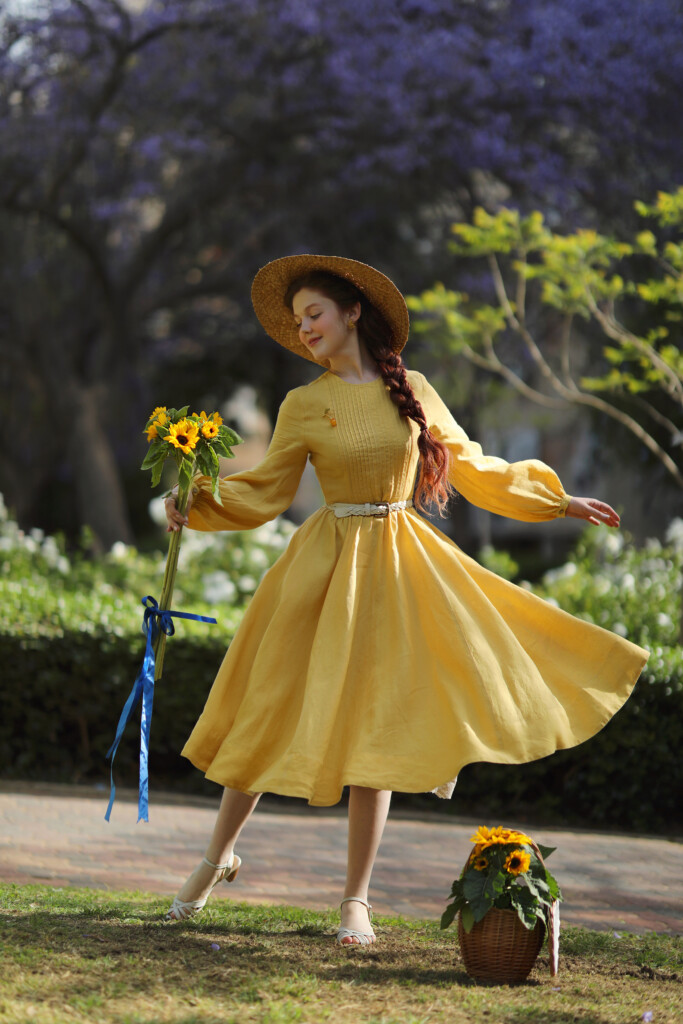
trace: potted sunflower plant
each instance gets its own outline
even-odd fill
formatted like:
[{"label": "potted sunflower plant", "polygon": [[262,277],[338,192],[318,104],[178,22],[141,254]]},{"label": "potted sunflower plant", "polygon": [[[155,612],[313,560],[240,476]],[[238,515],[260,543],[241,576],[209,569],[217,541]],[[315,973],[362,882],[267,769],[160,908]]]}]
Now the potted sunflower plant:
[{"label": "potted sunflower plant", "polygon": [[559,944],[559,902],[562,898],[558,883],[546,867],[545,860],[556,848],[541,846],[523,832],[500,826],[490,829],[482,825],[471,838],[474,846],[459,876],[453,883],[450,894],[451,901],[441,918],[441,928],[448,928],[458,915],[458,936],[467,974],[479,981],[510,983],[523,981],[531,971],[547,931],[551,973],[557,975]]}]

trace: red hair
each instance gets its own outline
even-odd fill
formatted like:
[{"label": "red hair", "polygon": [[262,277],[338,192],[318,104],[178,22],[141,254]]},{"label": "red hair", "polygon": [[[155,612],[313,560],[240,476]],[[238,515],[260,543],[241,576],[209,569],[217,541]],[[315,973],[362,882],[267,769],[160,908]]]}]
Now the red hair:
[{"label": "red hair", "polygon": [[408,379],[405,365],[400,355],[393,351],[391,328],[379,311],[351,282],[327,271],[313,271],[298,278],[289,285],[284,297],[285,305],[292,310],[293,297],[303,288],[310,288],[320,292],[333,301],[344,311],[360,302],[361,312],[357,327],[361,339],[376,362],[381,375],[388,387],[391,399],[397,407],[401,416],[412,420],[420,427],[417,442],[420,455],[420,466],[415,495],[415,506],[423,512],[430,512],[434,505],[442,516],[452,491],[448,481],[449,454],[447,449],[429,430],[422,405],[417,399]]}]

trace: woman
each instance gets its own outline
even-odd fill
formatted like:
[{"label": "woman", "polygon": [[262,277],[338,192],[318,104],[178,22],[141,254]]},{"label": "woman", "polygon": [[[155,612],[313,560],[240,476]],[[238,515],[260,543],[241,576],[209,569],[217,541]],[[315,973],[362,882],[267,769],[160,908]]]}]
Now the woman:
[{"label": "woman", "polygon": [[547,520],[566,515],[617,528],[617,512],[600,500],[567,496],[554,472],[536,459],[513,464],[483,455],[478,444],[470,441],[423,376],[405,369],[399,354],[408,339],[408,315],[403,296],[388,278],[362,263],[344,258],[304,255],[275,260],[258,272],[251,292],[255,310],[266,331],[279,343],[326,369],[316,380],[289,393],[283,401],[268,454],[258,466],[220,481],[221,506],[212,498],[210,479],[199,476],[186,519],[167,498],[168,529],[248,529],[282,513],[292,501],[307,459],[313,463],[327,503],[302,524],[253,597],[183,754],[226,789],[206,857],[181,889],[168,915],[175,920],[199,911],[217,880],[233,880],[241,863],[232,850],[262,791],[302,797],[317,806],[337,803],[346,784],[350,787],[347,876],[338,939],[343,945],[374,942],[367,889],[393,790],[451,795],[459,769],[469,762],[522,763],[580,743],[597,732],[628,698],[648,654],[620,637],[572,617],[482,568],[416,512],[412,498],[419,459],[415,507],[443,509],[452,488],[480,507],[523,521]]}]

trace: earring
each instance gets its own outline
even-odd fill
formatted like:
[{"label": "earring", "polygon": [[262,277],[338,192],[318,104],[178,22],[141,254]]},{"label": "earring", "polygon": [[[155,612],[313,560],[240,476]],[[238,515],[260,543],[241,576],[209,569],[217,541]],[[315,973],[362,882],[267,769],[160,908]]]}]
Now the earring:
[{"label": "earring", "polygon": [[356,326],[356,321],[349,320],[347,326],[349,330],[353,330]]}]

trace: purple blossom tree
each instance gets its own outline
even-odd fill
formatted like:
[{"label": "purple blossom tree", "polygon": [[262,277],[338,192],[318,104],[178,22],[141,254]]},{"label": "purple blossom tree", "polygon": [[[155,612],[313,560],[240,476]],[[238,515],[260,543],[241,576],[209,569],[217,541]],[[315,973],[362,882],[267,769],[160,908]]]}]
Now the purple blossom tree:
[{"label": "purple blossom tree", "polygon": [[39,0],[9,7],[0,16],[0,329],[4,333],[0,393],[11,416],[30,410],[36,428],[20,442],[20,465],[0,451],[0,485],[23,519],[33,518],[41,489],[59,473],[75,487],[73,523],[89,523],[105,548],[117,539],[131,540],[122,476],[138,464],[138,425],[179,376],[194,394],[171,394],[168,401],[199,400],[217,374],[258,374],[275,401],[298,370],[278,350],[255,369],[252,343],[260,336],[248,309],[248,281],[267,258],[298,250],[336,251],[376,262],[413,290],[438,276],[446,225],[499,195],[523,207],[541,206],[558,221],[589,217],[602,226],[620,216],[625,197],[674,186],[683,153],[677,122],[683,60],[679,6],[674,0],[576,0],[571,6],[550,0],[338,0],[158,0],[132,5],[112,0]]}]

